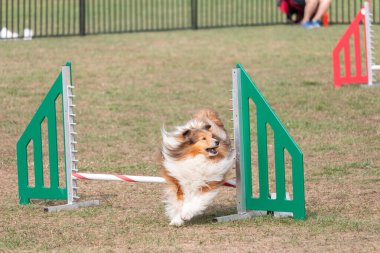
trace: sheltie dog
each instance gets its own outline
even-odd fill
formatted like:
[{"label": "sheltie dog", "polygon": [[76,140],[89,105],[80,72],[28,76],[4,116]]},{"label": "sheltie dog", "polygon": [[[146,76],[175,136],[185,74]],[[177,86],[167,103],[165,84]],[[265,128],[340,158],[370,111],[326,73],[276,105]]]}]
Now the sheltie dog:
[{"label": "sheltie dog", "polygon": [[218,115],[215,111],[204,109],[196,113],[185,125],[179,126],[172,132],[167,132],[163,127],[162,132],[162,145],[161,150],[162,158],[162,174],[166,181],[167,185],[165,200],[165,206],[166,214],[170,220],[170,225],[180,226],[193,217],[202,213],[209,205],[218,193],[220,188],[226,180],[227,175],[233,167],[234,157],[231,147],[231,143],[223,124]]}]

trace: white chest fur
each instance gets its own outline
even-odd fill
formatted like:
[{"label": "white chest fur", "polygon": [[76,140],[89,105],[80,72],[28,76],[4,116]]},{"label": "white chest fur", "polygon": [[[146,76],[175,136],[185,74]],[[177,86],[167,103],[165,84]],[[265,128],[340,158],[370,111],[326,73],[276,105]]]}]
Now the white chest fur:
[{"label": "white chest fur", "polygon": [[183,160],[178,161],[171,159],[165,159],[164,166],[168,171],[170,175],[174,177],[179,181],[181,185],[193,187],[200,187],[204,186],[208,182],[215,181],[219,181],[223,180],[226,173],[233,165],[233,157],[231,156],[218,161],[213,161],[209,159],[203,155],[197,155],[197,156]]}]

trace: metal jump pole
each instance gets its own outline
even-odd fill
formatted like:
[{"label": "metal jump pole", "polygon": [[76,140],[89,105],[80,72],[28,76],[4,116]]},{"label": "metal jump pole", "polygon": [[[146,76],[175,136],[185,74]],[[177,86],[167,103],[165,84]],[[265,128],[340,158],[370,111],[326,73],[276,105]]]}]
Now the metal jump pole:
[{"label": "metal jump pole", "polygon": [[379,84],[374,84],[375,81],[376,83],[376,78],[374,72],[376,70],[380,70],[380,65],[376,65],[374,62],[375,58],[374,57],[374,47],[373,40],[372,19],[372,15],[370,11],[369,2],[365,1],[364,5],[365,23],[366,28],[365,32],[366,36],[367,60],[368,78],[368,86],[370,87],[375,86],[379,86]]},{"label": "metal jump pole", "polygon": [[46,207],[44,210],[47,212],[56,212],[62,210],[75,209],[75,208],[99,205],[101,201],[95,200],[85,201],[79,202],[77,178],[72,176],[73,173],[78,172],[77,165],[76,152],[77,154],[75,137],[77,133],[75,131],[75,116],[74,110],[75,106],[73,102],[74,97],[74,87],[72,83],[71,74],[71,66],[63,66],[61,71],[62,77],[62,93],[63,111],[64,133],[65,161],[66,182],[67,194],[67,204],[63,205]]}]

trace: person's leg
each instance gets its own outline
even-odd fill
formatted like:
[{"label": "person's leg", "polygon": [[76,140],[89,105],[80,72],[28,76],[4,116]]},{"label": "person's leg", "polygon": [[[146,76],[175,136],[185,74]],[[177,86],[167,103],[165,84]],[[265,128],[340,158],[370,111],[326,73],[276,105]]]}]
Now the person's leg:
[{"label": "person's leg", "polygon": [[306,0],[306,5],[305,7],[303,21],[302,19],[301,24],[305,24],[306,22],[310,21],[312,16],[315,12],[318,6],[319,0]]},{"label": "person's leg", "polygon": [[331,2],[331,0],[319,0],[319,5],[316,14],[314,16],[312,21],[320,21],[325,12],[327,11],[330,6]]}]

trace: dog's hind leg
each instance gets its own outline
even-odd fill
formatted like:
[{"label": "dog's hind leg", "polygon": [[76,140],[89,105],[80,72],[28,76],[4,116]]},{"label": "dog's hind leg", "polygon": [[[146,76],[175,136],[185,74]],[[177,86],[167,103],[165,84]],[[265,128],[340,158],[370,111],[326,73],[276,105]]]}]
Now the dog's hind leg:
[{"label": "dog's hind leg", "polygon": [[212,201],[217,195],[219,191],[217,190],[212,190],[214,191],[204,192],[199,192],[192,194],[188,196],[187,197],[185,193],[185,197],[181,214],[181,219],[187,221],[185,220],[189,220],[195,216],[198,215],[202,214],[205,209],[209,206]]}]

